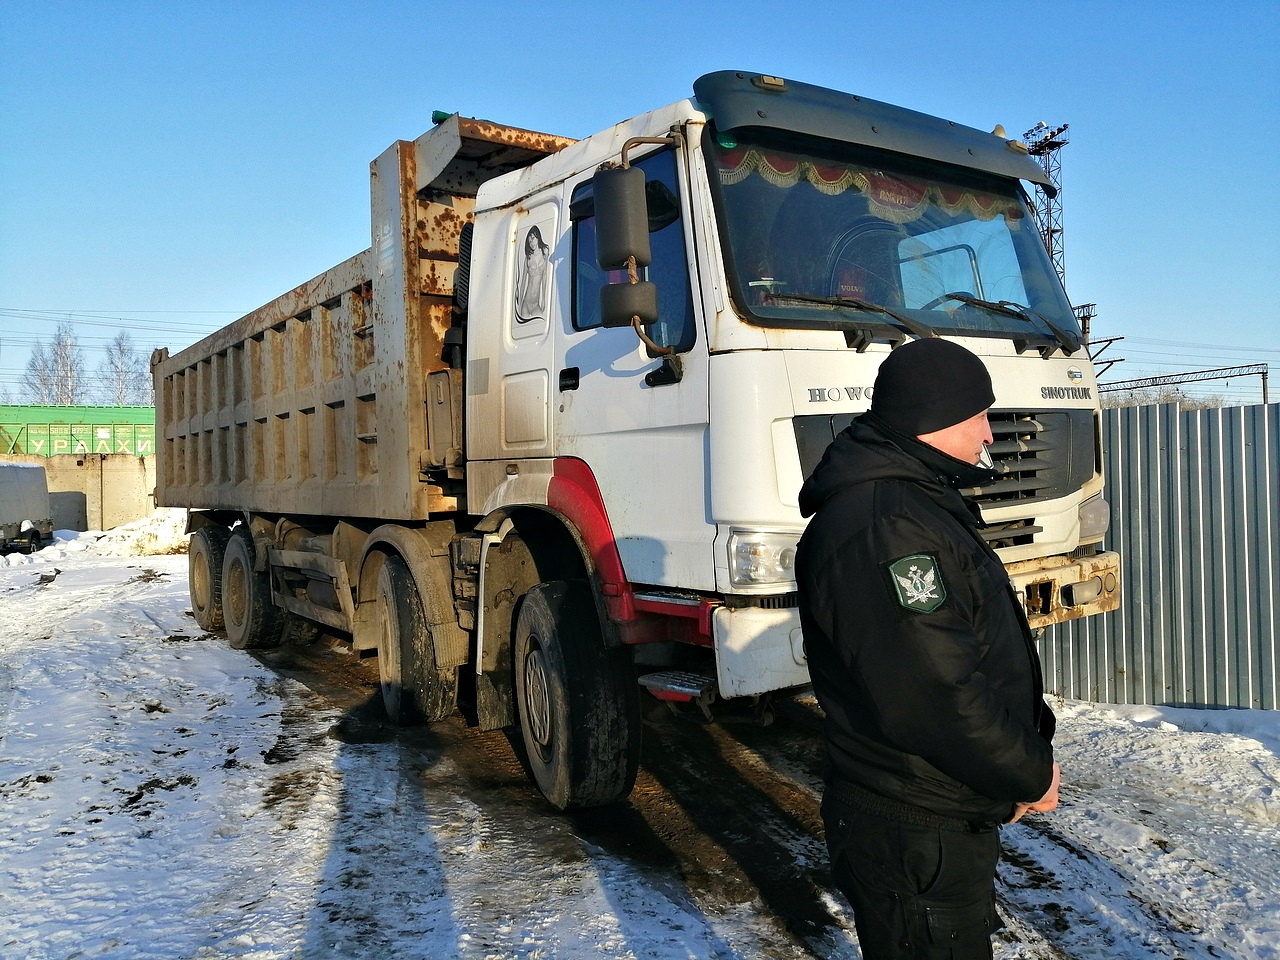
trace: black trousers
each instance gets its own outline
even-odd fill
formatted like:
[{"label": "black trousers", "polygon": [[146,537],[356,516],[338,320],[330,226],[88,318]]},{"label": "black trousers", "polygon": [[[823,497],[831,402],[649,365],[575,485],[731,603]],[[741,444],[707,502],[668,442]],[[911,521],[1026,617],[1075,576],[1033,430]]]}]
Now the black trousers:
[{"label": "black trousers", "polygon": [[822,808],[834,880],[852,905],[860,948],[865,960],[908,958],[922,960],[991,960],[991,936],[1001,925],[994,906],[994,878],[999,855],[998,827],[970,830],[907,823],[864,812],[827,795]]}]

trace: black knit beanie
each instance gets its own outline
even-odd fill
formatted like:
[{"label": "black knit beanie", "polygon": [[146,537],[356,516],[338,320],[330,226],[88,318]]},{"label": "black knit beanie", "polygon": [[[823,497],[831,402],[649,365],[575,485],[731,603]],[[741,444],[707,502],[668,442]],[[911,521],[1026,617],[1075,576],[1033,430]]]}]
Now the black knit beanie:
[{"label": "black knit beanie", "polygon": [[989,408],[995,400],[990,376],[981,359],[960,345],[940,338],[927,338],[909,342],[893,350],[881,365],[874,384],[871,411],[892,429],[908,437],[915,437],[960,423]]}]

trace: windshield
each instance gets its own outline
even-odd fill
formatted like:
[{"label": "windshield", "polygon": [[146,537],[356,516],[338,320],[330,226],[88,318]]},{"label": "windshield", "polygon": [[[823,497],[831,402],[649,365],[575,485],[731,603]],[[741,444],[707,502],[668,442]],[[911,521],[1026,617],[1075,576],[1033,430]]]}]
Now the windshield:
[{"label": "windshield", "polygon": [[734,299],[752,322],[769,326],[884,328],[884,336],[923,332],[1041,339],[1065,344],[1080,337],[1080,329],[1017,182],[941,164],[848,145],[789,142],[720,138],[709,132],[708,140]]}]

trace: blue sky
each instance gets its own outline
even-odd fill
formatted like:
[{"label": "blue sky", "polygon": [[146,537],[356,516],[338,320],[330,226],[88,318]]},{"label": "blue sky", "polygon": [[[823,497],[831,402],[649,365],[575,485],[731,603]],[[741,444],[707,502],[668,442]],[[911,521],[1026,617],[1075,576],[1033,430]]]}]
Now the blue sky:
[{"label": "blue sky", "polygon": [[[186,344],[369,246],[367,164],[396,139],[412,139],[428,129],[435,108],[577,138],[648,109],[688,96],[697,75],[726,67],[773,73],[911,107],[986,130],[1000,122],[1014,135],[1042,121],[1070,124],[1070,145],[1061,153],[1067,284],[1073,303],[1097,303],[1094,338],[1124,336],[1102,356],[1127,358],[1104,378],[1115,380],[1248,363],[1279,364],[1280,198],[1272,169],[1280,148],[1280,3],[984,2],[669,2],[351,2],[74,2],[2,0],[0,39],[0,386],[14,387],[33,340],[50,338],[59,320],[72,319],[93,368],[98,347],[125,328],[141,349]],[[1253,378],[1187,389],[1256,403],[1260,384]]]}]

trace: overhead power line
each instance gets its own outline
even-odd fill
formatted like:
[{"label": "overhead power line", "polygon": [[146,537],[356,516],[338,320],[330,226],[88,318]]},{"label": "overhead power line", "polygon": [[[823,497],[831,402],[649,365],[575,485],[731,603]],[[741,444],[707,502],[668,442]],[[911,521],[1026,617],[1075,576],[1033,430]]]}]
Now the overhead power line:
[{"label": "overhead power line", "polygon": [[[33,311],[0,307],[0,319],[12,319],[35,325],[54,325],[66,322],[79,326],[137,330],[152,332],[197,333],[207,331],[220,322],[212,319],[208,322],[155,321],[137,317],[118,315],[91,313]],[[232,311],[204,311],[209,315],[239,317],[239,313]]]},{"label": "overhead power line", "polygon": [[1253,354],[1280,354],[1280,348],[1265,348],[1254,345],[1236,345],[1219,342],[1212,343],[1169,340],[1143,337],[1139,336],[1125,336],[1126,342],[1130,344],[1141,344],[1208,351],[1229,352],[1241,352]]},{"label": "overhead power line", "polygon": [[203,310],[197,309],[163,310],[131,309],[93,310],[77,308],[71,309],[0,306],[0,312],[9,312],[46,315],[58,317],[77,316],[93,316],[107,318],[116,318],[131,314],[171,314],[175,315],[234,314],[238,311],[226,310]]},{"label": "overhead power line", "polygon": [[1217,368],[1186,373],[1137,379],[1097,385],[1100,393],[1142,389],[1174,384],[1210,380],[1227,379],[1246,376],[1260,376],[1262,384],[1262,404],[1268,403],[1268,386],[1269,366],[1265,364],[1253,364],[1244,366]]}]

